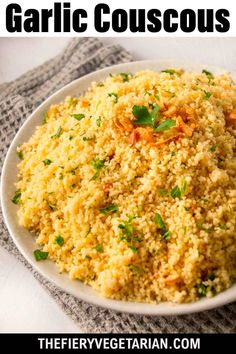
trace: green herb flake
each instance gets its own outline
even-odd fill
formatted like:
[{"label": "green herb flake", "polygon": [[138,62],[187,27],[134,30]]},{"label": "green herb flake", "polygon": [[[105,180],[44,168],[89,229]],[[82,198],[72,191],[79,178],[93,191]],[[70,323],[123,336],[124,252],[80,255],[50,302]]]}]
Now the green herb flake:
[{"label": "green herb flake", "polygon": [[123,80],[123,82],[128,82],[129,80],[129,76],[133,76],[132,75],[131,73],[125,73],[123,72],[119,74],[122,78]]},{"label": "green herb flake", "polygon": [[188,213],[189,209],[190,208],[185,207],[184,206],[185,211],[187,211]]},{"label": "green herb flake", "polygon": [[90,141],[94,140],[94,137],[88,137],[84,136],[83,139],[83,141]]},{"label": "green herb flake", "polygon": [[53,162],[49,159],[46,159],[42,161],[46,167],[47,164],[48,165],[49,165]]},{"label": "green herb flake", "polygon": [[160,71],[163,73],[167,73],[171,75],[175,74],[177,72],[173,69],[167,69]]},{"label": "green herb flake", "polygon": [[57,210],[57,206],[56,205],[51,203],[52,202],[47,201],[47,203],[49,207],[52,211],[56,211]]},{"label": "green herb flake", "polygon": [[184,231],[184,235],[188,234],[187,233],[187,227],[185,225],[183,229]]},{"label": "green herb flake", "polygon": [[102,121],[101,116],[98,116],[100,117],[96,119],[96,124],[99,128],[101,125],[101,119]]},{"label": "green herb flake", "polygon": [[62,130],[61,126],[60,126],[57,131],[56,134],[52,135],[51,138],[59,138],[62,134]]},{"label": "green herb flake", "polygon": [[76,184],[72,184],[71,186],[73,189],[76,188],[77,185]]},{"label": "green herb flake", "polygon": [[90,226],[84,237],[86,238],[91,232],[92,228]]},{"label": "green herb flake", "polygon": [[200,297],[205,297],[207,294],[207,286],[206,286],[202,283],[197,286],[198,293]]},{"label": "green herb flake", "polygon": [[85,114],[80,113],[78,114],[71,114],[72,117],[79,121],[81,121],[84,117],[85,119]]},{"label": "green herb flake", "polygon": [[210,234],[211,233],[215,231],[215,228],[213,226],[208,228],[207,228],[201,223],[197,223],[196,226],[197,226],[199,230],[201,230],[205,231],[205,232]]},{"label": "green herb flake", "polygon": [[22,151],[18,150],[17,149],[16,153],[19,159],[22,160],[23,160],[24,156],[23,158],[23,154]]},{"label": "green herb flake", "polygon": [[101,208],[99,209],[100,213],[104,214],[105,215],[111,213],[117,212],[118,210],[118,205],[112,204],[110,205],[106,206],[108,207]]},{"label": "green herb flake", "polygon": [[181,195],[183,196],[185,194],[186,190],[187,184],[186,180],[184,180],[182,181],[181,190]]},{"label": "green herb flake", "polygon": [[36,261],[46,260],[48,257],[48,252],[44,252],[39,249],[36,249],[33,253]]},{"label": "green herb flake", "polygon": [[144,93],[144,97],[146,95],[151,96],[152,95],[149,91],[145,91]]},{"label": "green herb flake", "polygon": [[158,114],[160,110],[160,106],[158,105],[153,106],[153,109],[151,113],[150,114],[145,106],[140,106],[134,105],[132,109],[132,112],[135,118],[137,118],[133,123],[136,125],[147,125],[153,127],[151,128],[155,128],[156,122],[159,114]]},{"label": "green herb flake", "polygon": [[104,167],[105,161],[106,160],[102,160],[98,158],[94,159],[90,161],[90,165],[96,170],[96,172],[91,179],[91,180],[95,180],[99,177],[101,169]]},{"label": "green herb flake", "polygon": [[99,87],[104,87],[104,83],[102,82],[98,82],[97,85]]},{"label": "green herb flake", "polygon": [[170,240],[171,236],[171,234],[172,234],[170,230],[166,230],[168,231],[164,232],[164,234],[162,234],[161,239],[166,241]]},{"label": "green herb flake", "polygon": [[215,152],[217,147],[214,145],[210,147],[209,151],[211,152]]},{"label": "green herb flake", "polygon": [[156,213],[154,217],[154,221],[156,225],[157,224],[160,228],[165,230],[166,228],[166,226],[160,214],[158,213]]},{"label": "green herb flake", "polygon": [[14,204],[20,204],[21,198],[21,189],[17,189],[19,190],[16,190],[14,195],[11,200]]},{"label": "green herb flake", "polygon": [[97,252],[102,253],[103,253],[103,245],[101,244],[97,244],[94,248]]},{"label": "green herb flake", "polygon": [[139,274],[143,273],[143,271],[139,266],[132,264],[130,264],[129,267],[129,269],[133,272],[137,274]]},{"label": "green herb flake", "polygon": [[168,130],[173,127],[176,126],[176,121],[172,119],[166,119],[166,120],[160,123],[157,127],[156,129],[155,127],[155,132],[162,132]]},{"label": "green herb flake", "polygon": [[134,244],[136,242],[141,242],[142,240],[142,239],[138,233],[137,229],[132,225],[132,221],[137,217],[135,216],[130,216],[127,221],[123,221],[123,223],[118,225],[118,228],[122,230],[122,236],[118,239],[121,241],[125,241],[129,243],[128,247],[132,249],[134,253],[136,250],[136,248]]},{"label": "green herb flake", "polygon": [[138,248],[132,245],[129,245],[128,248],[131,249],[135,254],[136,252],[137,254]]},{"label": "green herb flake", "polygon": [[60,235],[58,235],[55,239],[55,241],[54,242],[60,246],[63,246],[64,244],[64,238]]},{"label": "green herb flake", "polygon": [[220,224],[218,227],[222,230],[228,230],[229,229],[226,224]]},{"label": "green herb flake", "polygon": [[168,230],[166,225],[163,220],[160,214],[158,213],[156,213],[154,217],[154,223],[162,230],[161,239],[166,241],[170,240],[171,236],[171,234],[172,234],[170,230]]},{"label": "green herb flake", "polygon": [[214,75],[209,71],[205,69],[204,70],[203,68],[202,73],[206,75],[209,80],[213,80],[214,79]]},{"label": "green herb flake", "polygon": [[159,189],[159,196],[163,197],[167,196],[169,192],[165,189]]},{"label": "green herb flake", "polygon": [[87,256],[86,254],[85,259],[90,260],[92,259],[92,257],[88,255]]},{"label": "green herb flake", "polygon": [[44,113],[42,123],[43,125],[47,123],[49,118],[48,115],[48,113]]},{"label": "green herb flake", "polygon": [[110,93],[108,93],[108,97],[112,97],[114,101],[114,103],[117,103],[118,101],[118,95],[116,93],[112,92]]},{"label": "green herb flake", "polygon": [[171,195],[173,199],[178,198],[180,199],[181,197],[181,191],[179,187],[177,186],[175,186],[171,191]]},{"label": "green herb flake", "polygon": [[209,100],[209,98],[210,98],[212,94],[211,93],[204,90],[202,90],[204,93],[204,100]]}]

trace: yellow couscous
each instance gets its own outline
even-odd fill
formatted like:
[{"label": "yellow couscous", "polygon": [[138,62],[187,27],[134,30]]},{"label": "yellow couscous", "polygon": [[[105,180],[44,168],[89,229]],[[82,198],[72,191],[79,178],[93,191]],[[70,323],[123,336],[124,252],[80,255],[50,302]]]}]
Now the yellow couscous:
[{"label": "yellow couscous", "polygon": [[35,252],[36,261],[49,258],[58,265],[60,272],[68,272],[71,279],[78,280],[90,285],[105,297],[124,300],[158,303],[164,301],[179,303],[195,301],[202,296],[210,297],[232,285],[236,277],[236,164],[235,147],[236,125],[236,86],[228,74],[214,75],[205,69],[202,73],[185,72],[179,69],[169,69],[162,72],[144,71],[135,74],[125,73],[111,75],[103,82],[93,83],[84,95],[77,98],[68,97],[61,104],[51,106],[44,119],[31,138],[16,151],[20,158],[17,191],[12,201],[20,206],[18,213],[20,225],[37,234],[38,248]]}]

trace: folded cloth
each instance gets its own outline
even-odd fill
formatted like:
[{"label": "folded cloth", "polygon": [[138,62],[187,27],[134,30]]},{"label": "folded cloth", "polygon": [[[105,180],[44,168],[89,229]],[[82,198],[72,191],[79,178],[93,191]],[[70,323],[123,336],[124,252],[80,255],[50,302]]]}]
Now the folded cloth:
[{"label": "folded cloth", "polygon": [[[57,90],[73,80],[98,69],[115,64],[133,60],[131,55],[118,45],[105,45],[100,41],[94,38],[84,38],[82,39],[73,39],[61,54],[35,69],[28,72],[14,81],[0,85],[0,152],[1,166],[11,141],[19,128],[32,111],[50,95]],[[165,317],[161,316],[152,317],[124,314],[100,308],[79,300],[73,296],[59,289],[34,270],[17,249],[7,231],[2,220],[2,214],[0,214],[0,245],[21,261],[62,308],[65,313],[78,323],[82,331],[96,333],[100,332],[111,333],[167,333],[172,332],[176,333],[229,332],[236,332],[236,304],[231,304],[218,309],[197,314]]]}]

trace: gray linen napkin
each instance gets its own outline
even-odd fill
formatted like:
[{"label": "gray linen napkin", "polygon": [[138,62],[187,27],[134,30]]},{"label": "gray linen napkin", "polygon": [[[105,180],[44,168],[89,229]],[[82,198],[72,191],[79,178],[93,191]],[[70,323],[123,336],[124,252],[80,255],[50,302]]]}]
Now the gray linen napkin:
[{"label": "gray linen napkin", "polygon": [[[94,38],[84,38],[82,39],[73,39],[61,54],[37,68],[28,72],[14,81],[0,85],[0,152],[1,166],[11,141],[21,125],[33,110],[44,100],[55,91],[71,81],[88,73],[114,64],[132,60],[131,55],[118,45],[104,45],[98,40]],[[236,304],[231,304],[218,309],[197,314],[181,316],[164,317],[160,316],[152,317],[123,314],[94,306],[79,300],[72,296],[60,290],[33,269],[20,253],[14,244],[2,220],[2,215],[0,211],[0,245],[10,252],[23,263],[61,307],[66,314],[76,321],[84,332],[127,333],[143,332],[148,333],[185,333],[194,332],[198,333],[207,332],[236,332]]]}]

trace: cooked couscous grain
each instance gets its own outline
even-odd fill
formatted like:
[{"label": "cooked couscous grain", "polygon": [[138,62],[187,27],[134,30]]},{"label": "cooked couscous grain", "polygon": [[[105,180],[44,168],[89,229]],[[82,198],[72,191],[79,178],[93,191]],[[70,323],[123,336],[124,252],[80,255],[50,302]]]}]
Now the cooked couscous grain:
[{"label": "cooked couscous grain", "polygon": [[81,280],[99,291],[103,296],[115,299],[157,303],[163,301],[179,303],[195,301],[202,296],[209,297],[229,287],[236,279],[236,168],[235,144],[236,126],[236,87],[228,74],[214,75],[205,69],[202,73],[184,72],[178,69],[169,69],[162,72],[144,71],[135,74],[125,73],[111,75],[102,83],[94,83],[82,97],[68,98],[60,104],[52,106],[45,114],[43,124],[39,126],[29,141],[18,148],[19,164],[19,178],[13,202],[19,205],[19,221],[22,226],[37,234],[37,243],[43,251],[37,250],[37,260],[48,258],[56,262],[61,272],[68,272],[71,278]]}]

